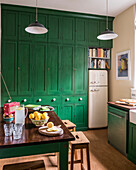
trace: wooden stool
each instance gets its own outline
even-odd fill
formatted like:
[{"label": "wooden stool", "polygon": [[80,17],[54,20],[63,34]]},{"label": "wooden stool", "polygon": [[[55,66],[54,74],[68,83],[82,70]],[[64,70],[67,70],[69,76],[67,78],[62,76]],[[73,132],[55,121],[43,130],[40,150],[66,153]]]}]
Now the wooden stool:
[{"label": "wooden stool", "polygon": [[76,125],[70,121],[68,120],[62,120],[62,121],[69,130],[75,132],[76,130]]},{"label": "wooden stool", "polygon": [[[90,161],[89,146],[90,141],[89,143],[89,141],[83,133],[84,132],[79,131],[77,132],[71,132],[75,138],[75,141],[72,141],[70,142],[71,146],[71,170],[73,170],[74,164],[75,163],[81,163],[81,168],[82,170],[85,169],[83,165],[83,151],[84,147],[86,149],[87,159],[87,166],[88,170],[90,170]],[[74,162],[74,153],[75,149],[82,149],[80,150],[81,156],[81,160],[75,160]]]}]

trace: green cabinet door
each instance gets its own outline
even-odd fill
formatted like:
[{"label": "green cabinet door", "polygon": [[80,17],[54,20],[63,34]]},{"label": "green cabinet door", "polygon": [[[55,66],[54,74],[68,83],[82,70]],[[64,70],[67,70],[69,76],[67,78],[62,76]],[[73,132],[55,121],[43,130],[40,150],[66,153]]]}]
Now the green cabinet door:
[{"label": "green cabinet door", "polygon": [[70,43],[68,44],[74,43],[75,29],[75,25],[74,18],[68,17],[62,17],[61,22],[61,38],[63,43],[68,43],[66,44]]},{"label": "green cabinet door", "polygon": [[33,45],[33,53],[32,57],[33,57],[32,59],[34,71],[33,74],[33,78],[32,82],[34,89],[34,95],[38,95],[41,96],[46,94],[47,92],[47,48],[46,44],[41,43],[37,43]]},{"label": "green cabinet door", "polygon": [[61,120],[67,120],[72,121],[72,117],[74,112],[74,104],[63,104],[62,109],[61,107],[61,112],[58,114]]},{"label": "green cabinet door", "polygon": [[76,36],[76,43],[79,44],[84,44],[84,46],[87,42],[88,37],[87,30],[87,26],[88,28],[87,24],[87,20],[83,19],[80,19],[76,18],[76,30],[75,28],[76,32],[75,30],[76,34],[75,32]]},{"label": "green cabinet door", "polygon": [[62,47],[61,48],[61,90],[63,94],[73,94],[74,90],[73,92],[74,87],[72,86],[74,86],[73,75],[73,61],[74,51],[74,47],[70,46],[64,46]]},{"label": "green cabinet door", "polygon": [[91,19],[89,20],[88,21],[88,26],[87,30],[88,36],[88,42],[89,46],[96,47],[100,46],[99,45],[99,39],[98,41],[97,37],[99,33],[99,20]]},{"label": "green cabinet door", "polygon": [[87,127],[87,105],[85,104],[75,104],[75,106],[73,116],[73,123],[75,123],[78,129],[80,126],[80,128]]},{"label": "green cabinet door", "polygon": [[[103,48],[112,48],[112,40],[99,40],[99,46]],[[100,21],[100,29],[99,34],[105,31],[106,29],[106,21]],[[108,26],[109,29],[112,30],[112,22],[107,22],[109,23]]]},{"label": "green cabinet door", "polygon": [[30,42],[31,38],[31,34],[25,31],[25,28],[29,26],[28,25],[34,22],[32,13],[24,12],[19,12],[19,40],[29,40]]},{"label": "green cabinet door", "polygon": [[88,85],[87,77],[88,67],[88,63],[87,48],[85,47],[79,46],[77,47],[76,48],[76,53],[75,53],[76,55],[74,57],[74,86],[75,94],[82,94],[87,93],[87,83]]},{"label": "green cabinet door", "polygon": [[8,11],[4,11],[2,14],[2,38],[5,39],[17,40],[18,36],[18,16],[17,14],[19,13],[11,11],[10,10]]},{"label": "green cabinet door", "polygon": [[55,94],[60,94],[60,47],[58,45],[54,45],[50,44],[49,46],[48,44],[48,57],[47,61],[48,75],[48,94],[57,95]]},{"label": "green cabinet door", "polygon": [[61,28],[60,23],[60,17],[56,16],[54,16],[50,15],[48,20],[49,24],[49,32],[47,33],[48,35],[48,42],[61,42],[60,31],[60,26]]},{"label": "green cabinet door", "polygon": [[32,73],[32,49],[33,49],[31,44],[27,42],[21,42],[20,44],[19,42],[18,49],[18,95],[30,95],[32,94],[31,90],[32,86],[31,81],[32,83],[32,75],[31,77]]},{"label": "green cabinet door", "polygon": [[[17,43],[13,41],[3,41],[2,44],[2,57],[3,55],[1,62],[1,71],[3,75],[4,79],[10,94],[12,95],[10,96],[15,95],[17,94]],[[1,85],[2,97],[4,96],[8,96],[5,86],[2,79],[1,80]]]},{"label": "green cabinet door", "polygon": [[136,164],[136,125],[132,123],[129,123],[129,134],[128,149],[128,159],[134,163]]}]

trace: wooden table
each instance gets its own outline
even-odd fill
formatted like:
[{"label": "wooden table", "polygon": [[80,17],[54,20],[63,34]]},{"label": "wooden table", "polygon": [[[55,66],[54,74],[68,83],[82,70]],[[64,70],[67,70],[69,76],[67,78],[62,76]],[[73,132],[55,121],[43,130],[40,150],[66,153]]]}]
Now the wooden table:
[{"label": "wooden table", "polygon": [[57,125],[61,125],[61,127],[64,131],[64,134],[61,136],[53,137],[49,137],[39,134],[38,129],[35,125],[32,124],[30,119],[28,118],[26,118],[26,122],[24,126],[22,137],[22,138],[18,140],[14,140],[12,136],[10,137],[5,137],[4,135],[4,131],[3,126],[4,124],[2,120],[2,114],[0,114],[0,159],[17,157],[34,155],[41,154],[50,153],[59,152],[59,169],[62,170],[68,170],[68,149],[69,145],[68,142],[76,139],[74,137],[71,133],[62,122],[58,116],[53,111],[48,113],[50,118],[49,121],[52,121],[57,127]]}]

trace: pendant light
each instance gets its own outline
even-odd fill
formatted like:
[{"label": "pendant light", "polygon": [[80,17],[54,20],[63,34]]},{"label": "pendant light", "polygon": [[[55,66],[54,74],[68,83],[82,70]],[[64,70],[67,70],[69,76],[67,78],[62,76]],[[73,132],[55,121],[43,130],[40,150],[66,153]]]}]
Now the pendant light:
[{"label": "pendant light", "polygon": [[98,34],[97,39],[102,40],[110,40],[115,38],[119,36],[118,35],[112,31],[108,29],[108,0],[106,0],[106,7],[107,13],[106,26],[106,30],[99,35]]},{"label": "pendant light", "polygon": [[48,29],[45,28],[44,25],[43,25],[38,22],[37,15],[37,0],[36,1],[36,19],[35,23],[30,24],[29,26],[25,28],[25,31],[32,34],[43,34],[48,32]]}]

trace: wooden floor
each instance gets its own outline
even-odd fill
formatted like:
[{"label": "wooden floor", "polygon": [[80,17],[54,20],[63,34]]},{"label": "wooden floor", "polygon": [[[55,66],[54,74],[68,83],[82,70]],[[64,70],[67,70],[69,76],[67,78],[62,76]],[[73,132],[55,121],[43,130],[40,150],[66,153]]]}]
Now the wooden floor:
[{"label": "wooden floor", "polygon": [[[84,133],[90,141],[90,154],[91,170],[136,170],[136,165],[135,165],[131,162],[124,156],[110,145],[107,142],[107,129],[102,129],[104,130],[89,130],[85,132]],[[26,161],[28,160],[29,162],[31,157],[31,160],[38,160],[42,159],[46,165],[46,170],[57,170],[57,160],[56,156],[51,156],[39,155],[37,156],[32,156],[28,158],[26,156],[24,160],[23,158],[22,160]],[[80,165],[76,164],[74,167],[74,170],[80,170]],[[86,157],[85,153],[86,153],[84,150],[84,156],[85,168],[86,166]],[[39,168],[35,170],[44,170],[44,168]],[[9,163],[9,160],[8,161]],[[12,160],[11,161],[12,163]]]}]

